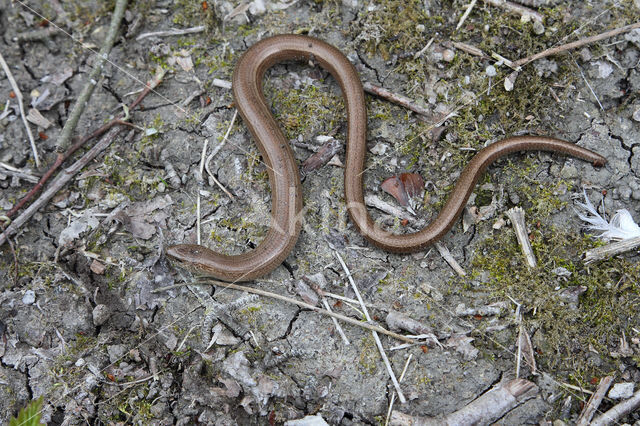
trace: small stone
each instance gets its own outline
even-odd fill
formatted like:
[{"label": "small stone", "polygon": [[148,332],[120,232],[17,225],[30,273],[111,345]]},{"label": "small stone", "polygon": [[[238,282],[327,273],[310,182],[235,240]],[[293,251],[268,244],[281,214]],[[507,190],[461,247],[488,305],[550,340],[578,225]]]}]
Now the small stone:
[{"label": "small stone", "polygon": [[632,116],[633,120],[640,122],[640,107],[639,107],[633,112]]},{"label": "small stone", "polygon": [[487,76],[492,77],[496,76],[497,74],[496,68],[492,65],[490,65],[486,67],[485,72]]},{"label": "small stone", "polygon": [[446,62],[450,62],[454,59],[455,55],[455,53],[453,50],[449,49],[445,49],[442,53],[442,59]]},{"label": "small stone", "polygon": [[608,394],[608,397],[612,399],[626,399],[630,398],[633,394],[634,390],[634,382],[624,382],[622,383],[616,383],[611,389]]},{"label": "small stone", "polygon": [[598,67],[598,71],[597,78],[604,79],[610,76],[613,72],[613,67],[609,62],[601,61],[597,61],[596,64]]},{"label": "small stone", "polygon": [[26,305],[30,305],[34,303],[36,298],[35,296],[35,292],[32,290],[27,290],[24,295],[22,299],[22,302]]},{"label": "small stone", "polygon": [[370,149],[371,152],[376,155],[384,155],[387,151],[389,149],[389,145],[380,142]]},{"label": "small stone", "polygon": [[98,261],[99,260],[94,259],[91,264],[90,267],[91,271],[96,274],[100,275],[104,274],[105,268],[106,270],[105,265]]},{"label": "small stone", "polygon": [[328,424],[321,416],[315,415],[308,415],[301,419],[291,420],[285,422],[285,426],[328,426]]},{"label": "small stone", "polygon": [[83,358],[79,358],[75,363],[74,365],[77,367],[81,367],[86,363],[84,359]]},{"label": "small stone", "polygon": [[535,20],[533,24],[533,30],[534,34],[539,35],[540,35],[544,34],[545,30],[545,28],[543,24],[539,20]]},{"label": "small stone", "polygon": [[108,320],[111,315],[111,311],[108,306],[102,304],[98,304],[93,310],[92,314],[94,326],[100,326],[104,324]]},{"label": "small stone", "polygon": [[426,28],[425,27],[423,24],[420,24],[416,25],[416,31],[420,32],[424,32]]}]

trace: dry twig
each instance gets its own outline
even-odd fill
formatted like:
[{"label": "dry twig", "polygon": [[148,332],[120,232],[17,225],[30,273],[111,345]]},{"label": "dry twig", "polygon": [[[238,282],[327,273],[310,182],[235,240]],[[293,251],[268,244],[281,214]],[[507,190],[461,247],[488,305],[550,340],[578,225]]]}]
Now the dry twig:
[{"label": "dry twig", "polygon": [[578,426],[585,426],[589,424],[592,418],[596,411],[606,394],[613,381],[613,376],[606,376],[600,380],[600,382],[595,392],[592,394],[587,403],[584,407],[582,412],[578,418],[576,424]]},{"label": "dry twig", "polygon": [[532,382],[522,379],[514,379],[499,384],[459,410],[443,417],[432,418],[411,416],[403,413],[394,412],[391,419],[391,424],[400,426],[409,424],[426,426],[447,425],[462,425],[491,424],[525,401],[535,396],[538,392],[538,387]]},{"label": "dry twig", "polygon": [[563,52],[581,47],[585,45],[624,33],[640,27],[640,22],[635,23],[619,28],[614,29],[594,36],[588,37],[566,44],[548,49],[533,55],[521,59],[514,62],[515,67],[520,67],[536,60]]},{"label": "dry twig", "polygon": [[589,263],[600,260],[612,257],[618,254],[632,250],[640,246],[640,237],[634,237],[612,243],[586,251],[583,256],[585,263]]},{"label": "dry twig", "polygon": [[[12,217],[40,190],[49,179],[67,159],[87,142],[102,135],[116,125],[124,125],[131,126],[131,124],[121,120],[126,117],[118,117],[83,138],[72,145],[63,153],[58,153],[54,163],[40,179],[36,185],[17,203],[13,207],[7,214],[8,217]],[[147,83],[144,89],[135,101],[127,109],[131,110],[137,106],[149,92],[155,88],[161,82],[165,72],[159,67],[153,79]]]},{"label": "dry twig", "polygon": [[524,6],[504,0],[483,0],[487,3],[494,6],[502,8],[516,15],[523,17],[529,17],[533,20],[542,23],[544,19],[542,15],[534,10]]},{"label": "dry twig", "polygon": [[591,422],[590,426],[610,426],[608,425],[618,424],[618,421],[640,407],[640,391],[636,391],[632,397],[616,405],[604,413],[597,417]]},{"label": "dry twig", "polygon": [[508,210],[506,213],[511,222],[516,234],[517,240],[520,246],[529,268],[535,268],[537,264],[536,259],[531,246],[526,228],[524,213],[523,209],[519,207],[515,207]]},{"label": "dry twig", "polygon": [[460,265],[455,259],[446,246],[440,242],[435,242],[435,246],[438,251],[443,258],[459,276],[463,277],[466,276],[466,272],[464,270]]},{"label": "dry twig", "polygon": [[104,64],[106,61],[115,41],[121,21],[127,6],[127,0],[118,0],[116,4],[105,40],[100,50],[96,56],[96,60],[93,65],[93,69],[89,75],[86,83],[77,99],[71,112],[59,136],[56,149],[58,153],[62,153],[68,150],[71,142],[72,135],[83,112],[96,86]]},{"label": "dry twig", "polygon": [[[339,314],[325,310],[301,301],[278,294],[265,291],[257,288],[239,285],[210,279],[206,279],[202,284],[208,284],[237,290],[272,298],[283,301],[329,316],[333,317],[346,322],[369,330],[378,332],[389,336],[401,341],[414,344],[414,340],[402,335],[390,331],[378,326],[367,323]],[[182,286],[187,284],[178,284],[176,285],[168,286],[152,290],[153,294]]]},{"label": "dry twig", "polygon": [[238,111],[236,109],[226,132],[222,140],[217,146],[213,148],[210,154],[204,162],[204,167],[206,171],[209,176],[216,184],[231,200],[235,199],[233,195],[226,189],[212,173],[210,169],[210,162],[212,159],[220,150],[226,143],[231,131],[237,117]]},{"label": "dry twig", "polygon": [[364,82],[363,87],[366,92],[376,96],[380,97],[398,105],[402,106],[408,109],[426,117],[431,118],[432,114],[429,110],[418,105],[411,99],[399,94],[394,93],[382,87],[374,85],[368,82]]},{"label": "dry twig", "polygon": [[29,125],[27,121],[25,113],[24,108],[23,96],[12,74],[8,65],[4,59],[4,58],[0,51],[0,63],[9,81],[13,91],[16,96],[20,111],[20,114],[27,133],[33,154],[36,167],[39,168],[40,166],[40,161],[35,142],[34,138]]},{"label": "dry twig", "polygon": [[138,41],[151,37],[157,37],[174,36],[198,33],[205,31],[205,26],[198,26],[184,29],[174,29],[162,31],[152,32],[140,34],[135,40]]},{"label": "dry twig", "polygon": [[465,11],[459,21],[455,29],[456,31],[459,30],[475,5],[477,1],[478,0],[472,0],[467,7]]},{"label": "dry twig", "polygon": [[[391,415],[395,401],[396,393],[393,393],[391,397],[391,401],[390,401],[385,422],[385,426],[387,426],[389,423]],[[399,382],[402,382],[412,358],[413,354],[409,354],[409,357],[408,357],[404,367],[399,378]]]}]

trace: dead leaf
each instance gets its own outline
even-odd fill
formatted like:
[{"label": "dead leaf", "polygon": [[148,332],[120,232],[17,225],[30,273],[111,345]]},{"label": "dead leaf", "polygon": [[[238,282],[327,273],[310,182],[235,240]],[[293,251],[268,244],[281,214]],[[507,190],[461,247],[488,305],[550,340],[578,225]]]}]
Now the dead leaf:
[{"label": "dead leaf", "polygon": [[26,119],[30,122],[45,129],[49,128],[53,124],[36,109],[32,108],[31,110],[30,108]]},{"label": "dead leaf", "polygon": [[399,204],[405,207],[409,205],[408,195],[402,182],[397,176],[392,176],[383,181],[380,186],[382,190],[386,192],[397,200]]},{"label": "dead leaf", "polygon": [[381,189],[388,193],[396,199],[401,206],[405,207],[410,206],[409,198],[421,195],[424,185],[424,180],[419,174],[413,173],[402,173],[402,174],[391,177],[382,182]]},{"label": "dead leaf", "polygon": [[400,179],[404,185],[406,191],[409,197],[419,196],[424,188],[424,180],[419,174],[415,173],[403,173],[400,175]]}]

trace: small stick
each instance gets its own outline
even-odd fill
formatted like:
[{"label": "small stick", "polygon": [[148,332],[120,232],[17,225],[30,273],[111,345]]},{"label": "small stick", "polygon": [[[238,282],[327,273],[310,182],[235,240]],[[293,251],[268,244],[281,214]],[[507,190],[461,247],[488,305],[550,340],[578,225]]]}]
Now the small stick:
[{"label": "small stick", "polygon": [[214,78],[211,84],[214,86],[222,88],[229,90],[233,87],[231,81]]},{"label": "small stick", "polygon": [[[332,317],[332,320],[336,329],[340,335],[345,345],[350,345],[350,342],[346,336],[342,328],[335,317]],[[330,306],[327,301],[325,297],[321,296],[321,301],[323,305],[328,312],[332,312]]]},{"label": "small stick", "polygon": [[[325,296],[340,300],[346,302],[355,304],[359,303],[356,300],[343,296],[336,294],[330,292],[322,291],[322,295]],[[367,307],[372,307],[370,308],[378,309],[374,305],[368,304],[367,303]]]},{"label": "small stick", "polygon": [[[414,344],[414,340],[399,334],[385,329],[379,326],[359,321],[355,319],[323,309],[289,297],[269,292],[256,288],[245,286],[209,279],[207,279],[204,283],[233,289],[272,298],[294,304],[313,311],[342,320],[350,324],[355,325],[370,330],[385,334],[398,340]],[[179,284],[158,288],[150,292],[156,293],[182,286],[186,284]]]},{"label": "small stick", "polygon": [[534,10],[527,7],[504,0],[483,0],[487,3],[494,6],[503,8],[508,11],[514,14],[519,15],[523,17],[529,17],[534,20],[542,23],[544,19],[542,15]]},{"label": "small stick", "polygon": [[600,380],[600,382],[595,392],[591,396],[577,420],[576,426],[585,426],[589,424],[591,420],[597,409],[601,403],[613,381],[614,377],[612,376],[606,376]]},{"label": "small stick", "polygon": [[424,54],[429,47],[430,47],[434,40],[434,37],[431,37],[430,39],[424,47],[414,55],[414,59],[417,59]]},{"label": "small stick", "polygon": [[514,70],[518,70],[518,68],[514,63],[514,62],[504,57],[496,52],[492,52],[491,57],[495,59],[499,62],[503,63]]},{"label": "small stick", "polygon": [[511,221],[515,231],[517,239],[529,268],[535,268],[537,264],[536,259],[531,246],[526,229],[525,218],[523,209],[519,207],[515,207],[506,211],[506,214]]},{"label": "small stick", "polygon": [[587,394],[592,395],[594,392],[577,386],[562,382],[558,382],[560,385],[569,389],[573,390]]},{"label": "small stick", "polygon": [[429,118],[433,115],[429,110],[414,103],[414,101],[409,98],[399,94],[394,93],[382,87],[374,85],[368,82],[364,82],[363,87],[366,92],[371,94],[377,96],[404,107],[419,114]]},{"label": "small stick", "polygon": [[412,221],[416,219],[404,210],[381,199],[376,195],[372,195],[365,196],[365,203],[367,206],[376,208],[381,211],[385,213],[398,218]]},{"label": "small stick", "polygon": [[35,183],[38,182],[38,177],[34,175],[14,167],[10,165],[0,161],[0,166],[5,170],[0,170],[0,173],[6,174],[20,178],[25,180],[31,183]]},{"label": "small stick", "polygon": [[519,378],[521,357],[524,357],[525,362],[529,365],[532,375],[537,375],[537,367],[534,354],[532,344],[529,335],[523,325],[520,323],[519,329],[518,346],[518,356],[517,363],[516,378]]},{"label": "small stick", "polygon": [[[372,334],[387,370],[398,395],[399,399],[403,405],[406,401],[406,400],[395,375],[392,369],[379,337],[375,330],[372,330]],[[368,322],[372,322],[371,318],[353,278],[350,272],[339,253],[334,250],[334,252],[344,270],[360,304],[363,310],[365,317]]]},{"label": "small stick", "polygon": [[640,391],[636,391],[632,397],[616,405],[604,413],[594,419],[590,424],[592,426],[607,426],[615,424],[618,424],[619,419],[628,415],[640,407]]},{"label": "small stick", "polygon": [[455,259],[451,254],[447,247],[440,242],[436,242],[435,246],[443,258],[451,267],[458,275],[463,277],[466,276],[466,272],[464,270]]},{"label": "small stick", "polygon": [[594,248],[586,251],[583,256],[585,263],[589,263],[615,256],[615,255],[632,250],[640,246],[640,236],[627,239],[608,244],[604,246]]},{"label": "small stick", "polygon": [[478,0],[472,0],[469,4],[467,8],[462,16],[459,21],[455,29],[455,31],[459,30],[475,5],[477,1]]},{"label": "small stick", "polygon": [[238,112],[236,108],[233,116],[228,128],[221,142],[217,146],[213,148],[211,154],[209,155],[204,163],[204,166],[207,173],[221,190],[232,200],[235,200],[235,198],[215,177],[211,172],[209,164],[212,159],[220,150],[225,144],[231,131],[237,117]]},{"label": "small stick", "polygon": [[507,413],[527,400],[533,398],[539,391],[538,385],[524,379],[514,379],[507,382],[502,382],[497,385],[457,411],[442,417],[424,417],[412,416],[398,412],[393,412],[390,425],[405,425],[409,424],[418,425],[461,425],[492,424],[498,420]]},{"label": "small stick", "polygon": [[465,43],[459,42],[455,42],[455,40],[452,44],[454,47],[472,55],[481,57],[486,58],[489,56],[486,54],[480,49],[474,46]]},{"label": "small stick", "polygon": [[[305,275],[302,278],[303,282],[307,284],[320,298],[326,310],[331,312],[330,306],[325,297],[325,295],[322,289],[316,282]],[[345,345],[350,345],[350,343],[343,331],[342,328],[336,319],[332,317],[333,322]]]},{"label": "small stick", "polygon": [[[395,401],[396,393],[392,393],[391,399],[387,413],[385,424],[385,426],[388,426],[391,415]],[[399,382],[402,382],[412,358],[413,354],[409,354],[407,360],[399,378]]]},{"label": "small stick", "polygon": [[34,161],[37,168],[40,168],[40,161],[35,142],[34,138],[29,125],[27,121],[24,109],[23,100],[23,96],[10,70],[10,69],[3,56],[0,51],[0,63],[5,73],[16,96],[19,107],[22,120],[25,127],[34,157]]},{"label": "small stick", "polygon": [[162,31],[144,33],[139,35],[136,39],[136,41],[139,41],[149,37],[160,37],[182,35],[188,34],[199,33],[205,31],[206,27],[204,26],[199,26],[183,29],[174,29]]},{"label": "small stick", "polygon": [[640,22],[635,23],[619,28],[614,29],[597,35],[581,39],[574,42],[551,48],[545,50],[536,54],[526,57],[514,62],[515,66],[519,67],[539,59],[569,50],[575,49],[591,43],[595,42],[621,34],[640,27]]},{"label": "small stick", "polygon": [[96,61],[93,65],[93,69],[89,75],[86,83],[77,99],[71,112],[63,128],[57,141],[56,151],[59,153],[67,151],[71,142],[72,135],[80,118],[83,113],[96,85],[104,64],[112,48],[118,32],[127,4],[127,0],[118,0],[116,4],[104,43],[96,56]]}]

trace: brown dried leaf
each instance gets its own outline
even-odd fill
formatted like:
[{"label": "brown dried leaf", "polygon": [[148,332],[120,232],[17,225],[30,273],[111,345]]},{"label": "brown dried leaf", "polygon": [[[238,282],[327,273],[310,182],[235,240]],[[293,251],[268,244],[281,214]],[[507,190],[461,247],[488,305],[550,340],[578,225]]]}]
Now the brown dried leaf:
[{"label": "brown dried leaf", "polygon": [[407,193],[411,197],[420,195],[424,187],[424,180],[419,174],[415,173],[402,173],[399,177],[402,182]]},{"label": "brown dried leaf", "polygon": [[383,181],[380,186],[382,190],[386,192],[392,196],[397,200],[399,204],[405,207],[409,205],[409,197],[406,190],[404,185],[401,179],[396,176],[392,176]]}]

